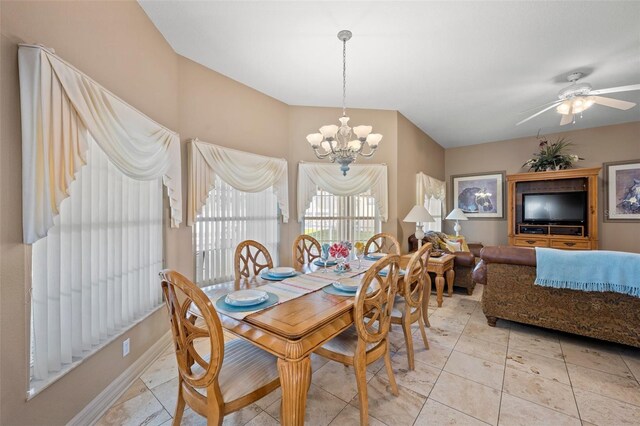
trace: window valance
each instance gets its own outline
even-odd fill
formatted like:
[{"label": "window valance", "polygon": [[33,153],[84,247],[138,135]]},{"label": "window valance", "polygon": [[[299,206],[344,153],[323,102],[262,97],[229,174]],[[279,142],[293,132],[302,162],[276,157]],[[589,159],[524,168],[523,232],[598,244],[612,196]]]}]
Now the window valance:
[{"label": "window valance", "polygon": [[443,203],[445,202],[446,194],[446,183],[442,181],[427,175],[419,171],[416,176],[416,202],[421,205],[425,203],[425,199],[435,198]]},{"label": "window valance", "polygon": [[370,190],[375,202],[382,220],[386,222],[388,218],[388,197],[387,166],[383,164],[359,164],[351,165],[347,177],[341,174],[335,164],[325,163],[308,163],[300,162],[298,170],[298,190],[297,197],[298,221],[302,222],[305,211],[309,206],[318,188],[339,196],[357,195]]},{"label": "window valance", "polygon": [[288,222],[289,214],[288,191],[288,171],[286,159],[274,158],[222,147],[194,139],[189,144],[189,180],[187,225],[192,226],[197,215],[205,204],[209,194],[214,185],[216,175],[229,185],[238,190],[251,193],[260,192],[272,187],[277,198],[284,222]]},{"label": "window valance", "polygon": [[158,124],[123,101],[50,51],[40,46],[19,45],[19,66],[22,130],[23,166],[23,242],[30,244],[46,236],[59,212],[61,202],[69,196],[69,186],[87,160],[87,137],[91,135],[113,164],[126,175],[136,180],[149,180],[162,177],[168,193],[171,210],[171,225],[176,228],[182,220],[180,140],[177,134]]}]

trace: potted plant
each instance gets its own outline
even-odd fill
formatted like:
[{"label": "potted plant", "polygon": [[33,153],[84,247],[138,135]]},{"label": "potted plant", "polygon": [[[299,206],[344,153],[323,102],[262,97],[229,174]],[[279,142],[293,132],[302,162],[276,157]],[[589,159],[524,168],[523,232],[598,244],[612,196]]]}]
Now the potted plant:
[{"label": "potted plant", "polygon": [[554,143],[549,143],[547,139],[541,139],[539,145],[539,152],[534,154],[534,157],[525,162],[522,167],[528,167],[535,172],[561,170],[571,168],[576,161],[584,159],[574,154],[569,154],[565,151],[573,145],[571,141],[564,137],[560,137]]}]

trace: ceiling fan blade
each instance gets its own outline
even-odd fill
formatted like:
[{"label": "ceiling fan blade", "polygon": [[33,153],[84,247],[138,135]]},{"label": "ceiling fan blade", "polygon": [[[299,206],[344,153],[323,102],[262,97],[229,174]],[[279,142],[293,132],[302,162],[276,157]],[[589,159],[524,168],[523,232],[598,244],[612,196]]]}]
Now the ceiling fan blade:
[{"label": "ceiling fan blade", "polygon": [[559,102],[558,99],[556,99],[554,100],[535,107],[529,108],[520,112],[519,114],[523,114],[530,111],[545,107],[552,104],[556,104]]},{"label": "ceiling fan blade", "polygon": [[594,103],[623,110],[627,110],[635,106],[636,103],[620,100],[606,97],[597,96],[593,96]]},{"label": "ceiling fan blade", "polygon": [[565,114],[567,115],[562,115],[562,120],[561,118],[560,125],[563,126],[569,124],[573,122],[573,114]]},{"label": "ceiling fan blade", "polygon": [[534,118],[543,113],[555,107],[563,102],[561,99],[560,101],[556,101],[556,102],[549,106],[521,121],[515,125],[519,125]]},{"label": "ceiling fan blade", "polygon": [[588,93],[591,95],[597,95],[604,94],[621,92],[630,91],[640,90],[640,84],[634,84],[632,85],[622,86],[603,89],[597,90],[592,90]]}]

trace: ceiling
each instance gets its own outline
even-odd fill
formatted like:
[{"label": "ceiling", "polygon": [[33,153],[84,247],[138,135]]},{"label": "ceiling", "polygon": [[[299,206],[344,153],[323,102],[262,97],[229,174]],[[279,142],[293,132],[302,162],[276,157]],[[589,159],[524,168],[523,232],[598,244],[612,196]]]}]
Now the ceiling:
[{"label": "ceiling", "polygon": [[[455,147],[541,134],[607,125],[640,120],[640,105],[625,111],[595,105],[573,124],[559,127],[560,115],[552,110],[520,126],[514,124],[537,111],[536,107],[554,100],[558,91],[569,84],[564,77],[572,71],[582,71],[595,89],[640,83],[640,2],[584,1],[543,2],[538,1],[504,2],[349,2],[189,1],[139,1],[146,13],[177,53],[284,102],[292,105],[341,106],[342,46],[336,35],[340,29],[350,29],[354,34],[347,46],[347,107],[398,110],[444,147]],[[604,95],[640,103],[640,91]]]}]

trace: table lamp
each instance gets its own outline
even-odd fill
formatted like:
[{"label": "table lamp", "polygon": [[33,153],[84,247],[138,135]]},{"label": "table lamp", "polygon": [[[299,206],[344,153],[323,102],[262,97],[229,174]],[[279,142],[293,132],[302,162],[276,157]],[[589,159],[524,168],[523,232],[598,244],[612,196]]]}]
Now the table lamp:
[{"label": "table lamp", "polygon": [[418,248],[421,248],[422,242],[423,237],[424,239],[425,234],[420,223],[431,222],[436,222],[425,207],[420,205],[415,205],[404,219],[403,222],[416,222],[416,229],[415,236],[418,241]]},{"label": "table lamp", "polygon": [[454,220],[456,221],[456,225],[454,227],[455,232],[458,237],[461,230],[461,227],[459,223],[460,220],[468,220],[467,216],[464,213],[460,208],[455,208],[446,216],[445,220]]}]

